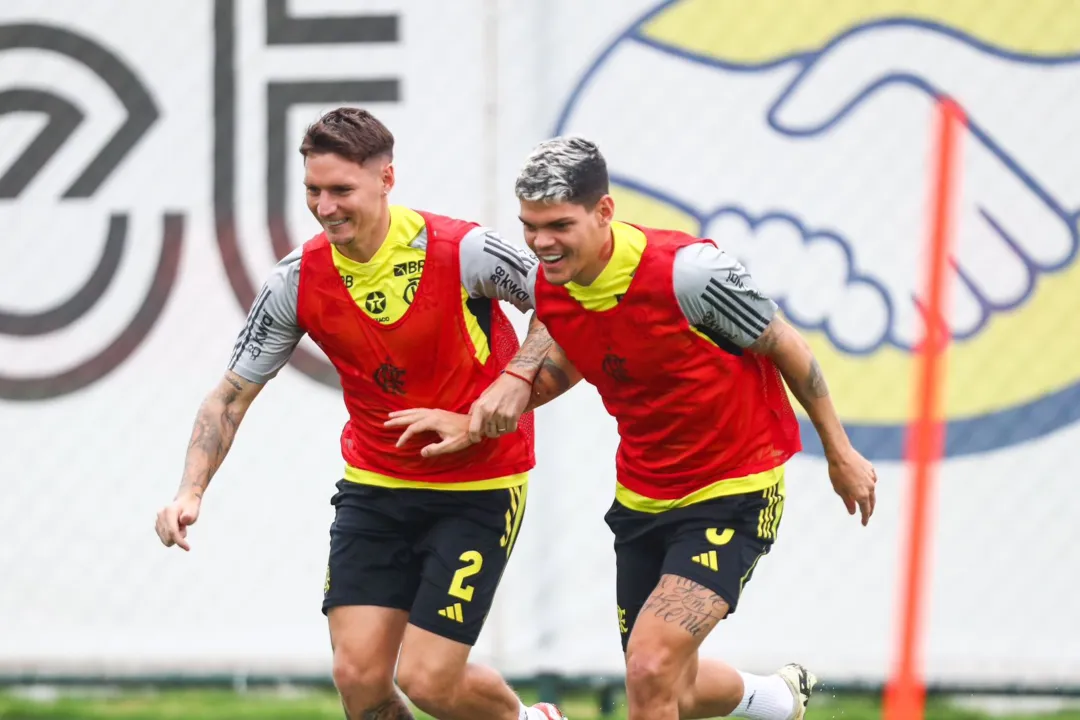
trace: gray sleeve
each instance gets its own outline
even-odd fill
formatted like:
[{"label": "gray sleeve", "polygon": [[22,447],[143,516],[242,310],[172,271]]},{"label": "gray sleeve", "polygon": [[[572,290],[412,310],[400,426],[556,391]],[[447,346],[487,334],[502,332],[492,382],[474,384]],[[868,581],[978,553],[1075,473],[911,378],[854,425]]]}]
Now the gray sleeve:
[{"label": "gray sleeve", "polygon": [[745,268],[734,258],[710,243],[702,242],[681,248],[676,255],[673,271],[674,290],[680,306],[689,323],[708,335],[717,335],[741,348],[747,347],[758,339],[775,314],[778,305],[761,293]]},{"label": "gray sleeve", "polygon": [[507,242],[491,229],[481,227],[472,229],[460,242],[461,283],[472,298],[485,297],[509,302],[523,312],[534,310],[534,292],[538,261],[530,251]]},{"label": "gray sleeve", "polygon": [[227,368],[250,382],[264,383],[273,378],[286,363],[304,334],[298,324],[297,309],[301,248],[297,248],[277,264],[251,306],[245,325],[238,336]]}]

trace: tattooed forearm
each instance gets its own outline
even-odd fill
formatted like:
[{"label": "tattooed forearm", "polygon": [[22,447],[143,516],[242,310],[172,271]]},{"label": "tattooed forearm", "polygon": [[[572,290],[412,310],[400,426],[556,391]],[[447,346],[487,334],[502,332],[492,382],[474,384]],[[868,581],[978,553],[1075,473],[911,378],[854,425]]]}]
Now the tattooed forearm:
[{"label": "tattooed forearm", "polygon": [[641,610],[639,617],[649,613],[667,623],[677,624],[695,637],[705,636],[728,614],[728,603],[710,590],[692,580],[672,575],[664,575],[658,585]]},{"label": "tattooed forearm", "polygon": [[806,383],[806,390],[810,396],[817,398],[823,397],[829,393],[829,390],[820,366],[816,358],[812,358],[808,376]]},{"label": "tattooed forearm", "polygon": [[201,497],[214,473],[219,468],[230,448],[240,421],[233,408],[208,399],[200,409],[189,443],[181,489]]},{"label": "tattooed forearm", "polygon": [[525,411],[530,411],[547,403],[566,392],[582,378],[570,362],[559,345],[552,342],[549,352],[544,359],[533,383],[533,394]]},{"label": "tattooed forearm", "polygon": [[829,390],[822,370],[816,358],[811,356],[808,347],[805,352],[809,357],[808,365],[805,359],[800,362],[791,361],[786,359],[778,359],[777,366],[787,384],[801,405],[810,413],[816,401],[829,395]]},{"label": "tattooed forearm", "polygon": [[553,343],[552,339],[545,326],[539,320],[534,313],[531,319],[527,335],[515,357],[510,361],[507,368],[531,378],[535,377]]},{"label": "tattooed forearm", "polygon": [[780,317],[776,316],[756,343],[751,346],[750,350],[766,355],[773,361],[791,392],[806,412],[821,440],[826,456],[830,457],[847,449],[850,443],[830,397],[830,392],[820,365],[807,342],[797,331],[786,324]]},{"label": "tattooed forearm", "polygon": [[800,403],[808,410],[815,399],[825,397],[829,392],[821,367],[804,339],[777,316],[773,318],[760,337],[748,349],[758,354],[765,355],[771,358]]},{"label": "tattooed forearm", "polygon": [[240,423],[251,401],[258,392],[257,386],[247,385],[230,376],[226,376],[216,389],[207,396],[200,407],[188,446],[180,493],[190,493],[201,498],[211,479],[224,460],[231,446]]},{"label": "tattooed forearm", "polygon": [[544,405],[568,390],[571,385],[570,379],[564,370],[549,358],[545,358],[533,385],[533,393],[526,411],[531,410]]},{"label": "tattooed forearm", "polygon": [[396,695],[392,698],[374,708],[362,710],[357,720],[415,720],[413,715],[410,710],[400,697]]}]

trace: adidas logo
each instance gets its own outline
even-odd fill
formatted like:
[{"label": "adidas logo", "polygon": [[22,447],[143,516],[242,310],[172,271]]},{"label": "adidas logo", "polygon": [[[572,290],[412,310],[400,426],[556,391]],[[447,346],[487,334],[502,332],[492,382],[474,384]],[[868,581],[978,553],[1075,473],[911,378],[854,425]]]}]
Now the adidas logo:
[{"label": "adidas logo", "polygon": [[691,557],[692,561],[698,564],[700,564],[714,571],[718,570],[717,556],[716,551],[710,551]]},{"label": "adidas logo", "polygon": [[453,605],[438,611],[439,615],[461,623],[463,623],[462,607],[461,603],[456,603]]}]

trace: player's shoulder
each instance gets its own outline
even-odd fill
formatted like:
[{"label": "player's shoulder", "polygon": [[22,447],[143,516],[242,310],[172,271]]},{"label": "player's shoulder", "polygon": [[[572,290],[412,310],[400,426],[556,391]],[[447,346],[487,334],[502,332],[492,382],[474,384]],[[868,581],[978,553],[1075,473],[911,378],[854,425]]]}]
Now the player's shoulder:
[{"label": "player's shoulder", "polygon": [[291,257],[295,254],[300,256],[307,252],[320,249],[329,246],[329,241],[325,231],[321,231],[310,237],[298,246],[285,257]]},{"label": "player's shoulder", "polygon": [[298,271],[300,265],[306,248],[303,245],[295,248],[279,260],[272,269],[272,273],[281,273],[285,274]]},{"label": "player's shoulder", "polygon": [[461,239],[472,230],[479,227],[479,223],[472,221],[441,214],[424,210],[412,209],[410,210],[422,218],[429,232],[435,232],[446,237]]},{"label": "player's shoulder", "polygon": [[294,249],[275,264],[266,277],[264,285],[269,291],[276,292],[294,291],[298,286],[302,260],[306,247],[302,245]]},{"label": "player's shoulder", "polygon": [[737,259],[709,240],[702,240],[685,245],[675,252],[673,272],[677,284],[687,284],[696,285],[714,278],[725,278],[731,273],[738,275],[745,272]]},{"label": "player's shoulder", "polygon": [[489,227],[478,225],[470,230],[461,240],[460,252],[463,262],[472,261],[506,265],[524,275],[537,266],[537,259],[528,249],[504,239],[497,231]]},{"label": "player's shoulder", "polygon": [[676,294],[681,300],[705,292],[713,292],[717,290],[734,292],[740,296],[750,296],[755,300],[771,305],[772,301],[763,295],[755,280],[737,257],[708,240],[681,247],[676,255],[673,270],[673,283]]},{"label": "player's shoulder", "polygon": [[676,266],[686,269],[701,268],[712,269],[718,267],[735,267],[739,265],[737,259],[732,255],[726,252],[712,241],[705,239],[698,239],[687,244],[677,250],[675,256]]}]

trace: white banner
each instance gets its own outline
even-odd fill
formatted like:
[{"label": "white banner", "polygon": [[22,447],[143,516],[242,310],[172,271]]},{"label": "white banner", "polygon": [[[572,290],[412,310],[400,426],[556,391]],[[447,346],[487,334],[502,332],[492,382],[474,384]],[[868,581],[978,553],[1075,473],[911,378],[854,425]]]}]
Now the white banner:
[{"label": "white banner", "polygon": [[[924,658],[930,681],[1075,685],[1080,679],[1080,623],[1072,609],[1079,559],[1072,515],[1080,500],[1074,467],[1080,442],[1080,263],[1077,259],[1080,168],[1080,12],[1042,1],[988,10],[977,0],[955,0],[936,9],[912,0],[860,4],[628,0],[534,1],[128,0],[97,2],[9,0],[0,7],[0,247],[8,261],[0,267],[0,672],[327,672],[330,654],[320,605],[344,408],[319,351],[308,342],[254,405],[191,533],[192,553],[162,549],[152,530],[154,512],[175,492],[195,409],[222,372],[255,290],[278,257],[317,231],[302,202],[299,143],[304,127],[330,106],[363,104],[388,124],[397,138],[395,202],[484,222],[521,241],[512,181],[529,148],[554,133],[582,133],[597,141],[608,158],[620,218],[707,234],[739,257],[813,344],[854,443],[879,467],[879,508],[869,528],[848,516],[833,493],[811,426],[803,425],[807,450],[790,464],[786,510],[775,549],[756,570],[737,612],[708,638],[703,651],[755,672],[802,661],[830,680],[883,681],[893,663],[909,484],[903,457],[921,315],[935,96],[951,94],[966,114],[951,282],[947,452],[933,500],[932,551]],[[537,464],[519,542],[475,656],[517,676],[541,672],[621,674],[612,538],[602,519],[614,491],[615,424],[584,385],[538,413]]]}]

